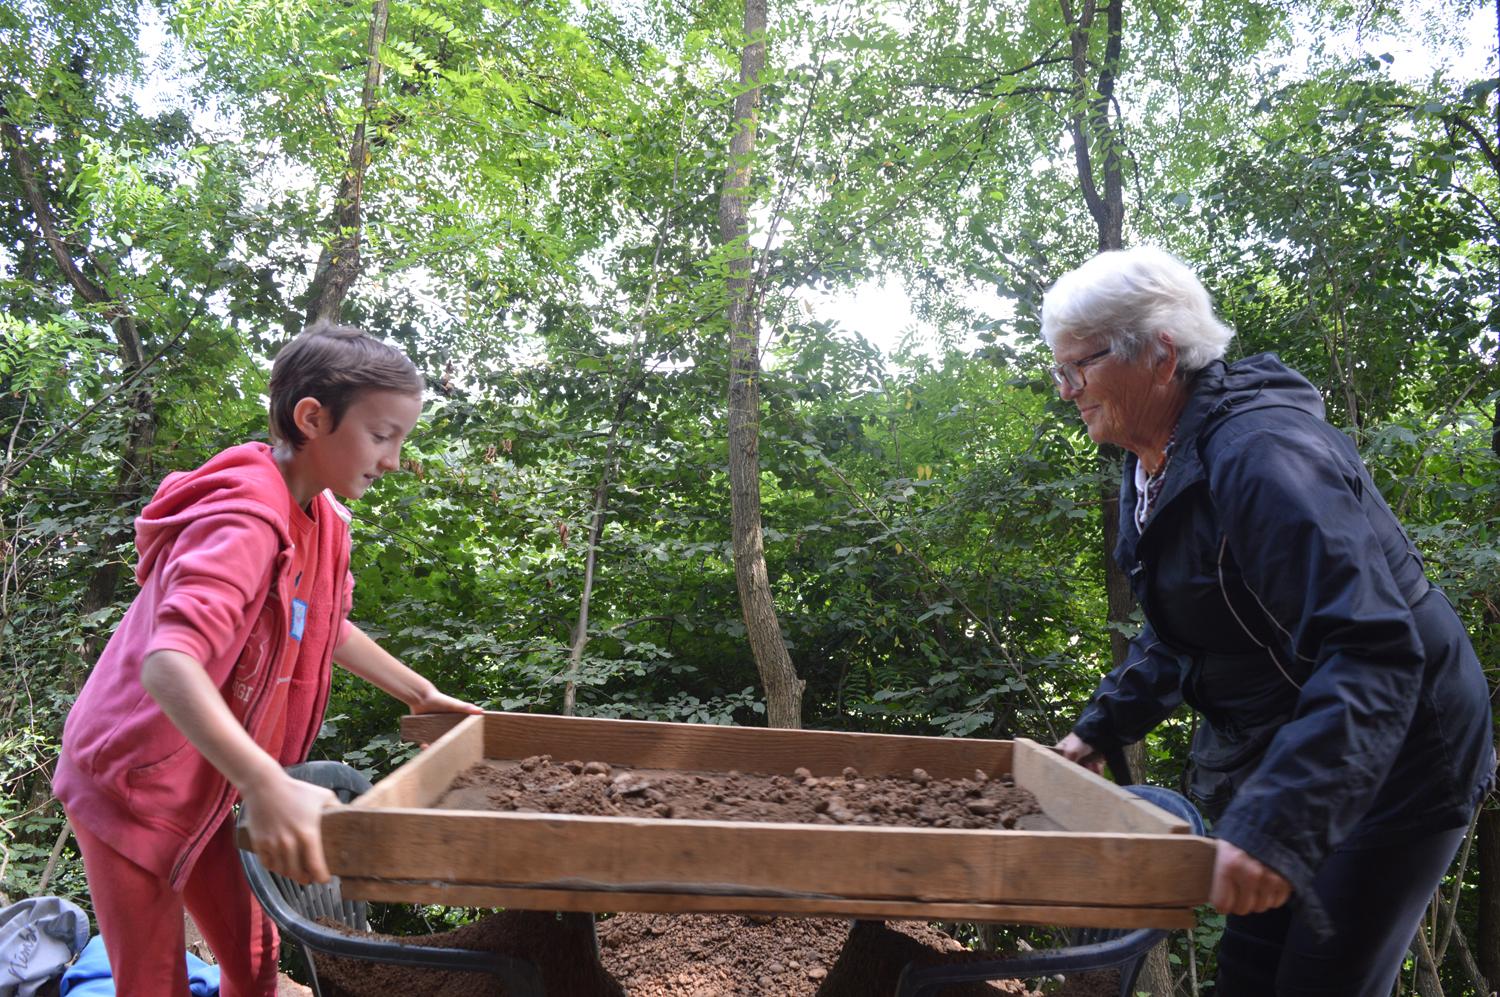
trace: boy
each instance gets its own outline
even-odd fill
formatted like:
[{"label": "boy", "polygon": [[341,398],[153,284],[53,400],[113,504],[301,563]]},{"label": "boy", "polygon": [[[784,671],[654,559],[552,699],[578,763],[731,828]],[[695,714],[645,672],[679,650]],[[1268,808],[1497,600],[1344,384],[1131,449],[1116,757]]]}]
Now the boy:
[{"label": "boy", "polygon": [[346,620],[351,602],[349,514],[329,493],[356,500],[379,476],[398,467],[400,447],[421,414],[423,380],[404,354],[352,327],[321,323],[298,336],[276,356],[270,381],[270,420],[275,446],[249,442],[222,452],[194,471],[170,474],[137,520],[139,592],[105,649],[68,717],[54,784],[82,852],[96,916],[121,995],[187,994],[182,911],[186,906],[220,961],[225,997],[272,995],[276,991],[277,933],[250,893],[239,866],[230,809],[237,797],[244,801],[251,840],[267,867],[304,882],[329,879],[318,832],[320,811],[335,800],[331,792],[290,778],[282,767],[304,760],[322,722],[332,661],[381,688],[419,712],[480,712],[477,706],[444,695]]}]

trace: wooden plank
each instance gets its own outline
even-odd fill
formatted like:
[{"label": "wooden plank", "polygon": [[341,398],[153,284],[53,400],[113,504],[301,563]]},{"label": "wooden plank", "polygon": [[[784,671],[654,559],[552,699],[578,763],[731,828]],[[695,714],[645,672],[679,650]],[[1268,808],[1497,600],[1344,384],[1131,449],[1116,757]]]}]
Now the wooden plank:
[{"label": "wooden plank", "polygon": [[[788,774],[801,765],[817,776],[837,775],[850,765],[866,776],[909,775],[914,767],[924,768],[933,778],[969,778],[977,767],[991,774],[1011,771],[1011,741],[926,737],[667,723],[492,712],[485,714],[485,757],[519,758],[546,753],[561,761],[569,758],[646,768],[752,772]],[[457,722],[453,713],[402,717],[401,734],[407,740],[428,741]]]},{"label": "wooden plank", "polygon": [[471,885],[661,893],[751,895],[809,899],[835,897],[905,901],[1187,907],[1206,901],[1214,850],[1208,839],[1173,835],[859,827],[455,811],[373,809],[353,806],[326,813],[322,826],[330,869],[341,876],[367,876],[376,869],[381,877]]},{"label": "wooden plank", "polygon": [[1145,801],[1057,753],[1030,740],[1017,738],[1012,754],[1013,774],[1018,785],[1032,792],[1046,814],[1070,831],[1163,834],[1189,834],[1191,829],[1187,822]]},{"label": "wooden plank", "polygon": [[532,889],[479,885],[341,877],[341,887],[345,897],[390,902],[421,902],[460,906],[595,912],[720,913],[789,916],[968,921],[1077,927],[1160,928],[1192,928],[1197,922],[1192,908],[1150,907],[1093,907],[1066,905],[923,903],[886,900],[767,898],[646,893]]},{"label": "wooden plank", "polygon": [[451,714],[460,719],[418,755],[353,802],[352,806],[363,808],[421,808],[433,806],[447,790],[457,775],[483,759],[485,717]]}]

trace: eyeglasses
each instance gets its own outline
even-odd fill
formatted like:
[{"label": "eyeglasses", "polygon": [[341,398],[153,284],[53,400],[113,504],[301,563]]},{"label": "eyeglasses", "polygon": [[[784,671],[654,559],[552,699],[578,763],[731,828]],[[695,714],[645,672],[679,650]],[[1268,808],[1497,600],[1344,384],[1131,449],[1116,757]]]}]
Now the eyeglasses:
[{"label": "eyeglasses", "polygon": [[1077,360],[1060,363],[1050,366],[1048,372],[1059,390],[1066,387],[1073,391],[1081,391],[1087,384],[1084,368],[1102,361],[1113,353],[1113,345],[1097,352]]}]

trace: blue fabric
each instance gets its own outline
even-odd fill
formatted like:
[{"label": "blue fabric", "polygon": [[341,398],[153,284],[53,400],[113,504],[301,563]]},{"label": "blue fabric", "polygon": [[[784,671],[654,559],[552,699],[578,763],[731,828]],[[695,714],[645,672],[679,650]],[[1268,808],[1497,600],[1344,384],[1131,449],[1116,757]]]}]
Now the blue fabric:
[{"label": "blue fabric", "polygon": [[1128,792],[1189,823],[1195,835],[1204,835],[1205,827],[1202,817],[1192,803],[1182,795],[1168,788],[1145,784],[1135,784],[1125,787]]},{"label": "blue fabric", "polygon": [[1229,997],[1388,997],[1425,909],[1468,829],[1456,827],[1414,842],[1368,849],[1337,849],[1320,868],[1314,887],[1334,929],[1330,935],[1319,939],[1306,923],[1304,911],[1290,905],[1253,915],[1228,917],[1220,948],[1215,995]]},{"label": "blue fabric", "polygon": [[[60,996],[73,995],[77,997],[113,997],[116,992],[108,959],[101,937],[96,936],[90,940],[77,960],[63,975],[60,986]],[[220,972],[218,967],[204,962],[189,952],[185,952],[189,977],[189,989],[193,997],[217,997],[220,989]]]}]

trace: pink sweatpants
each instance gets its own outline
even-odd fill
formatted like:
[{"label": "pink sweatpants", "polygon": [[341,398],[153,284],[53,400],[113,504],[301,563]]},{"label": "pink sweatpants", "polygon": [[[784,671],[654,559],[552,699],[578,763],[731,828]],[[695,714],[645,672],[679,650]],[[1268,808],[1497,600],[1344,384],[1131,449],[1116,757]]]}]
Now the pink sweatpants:
[{"label": "pink sweatpants", "polygon": [[219,962],[222,997],[274,997],[277,987],[277,958],[279,939],[274,925],[255,900],[242,871],[235,844],[233,819],[224,820],[199,858],[181,894],[171,891],[169,884],[118,853],[75,821],[72,828],[83,857],[94,911],[120,997],[185,997],[189,993],[185,957],[184,906],[191,914]]}]

